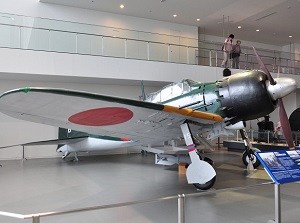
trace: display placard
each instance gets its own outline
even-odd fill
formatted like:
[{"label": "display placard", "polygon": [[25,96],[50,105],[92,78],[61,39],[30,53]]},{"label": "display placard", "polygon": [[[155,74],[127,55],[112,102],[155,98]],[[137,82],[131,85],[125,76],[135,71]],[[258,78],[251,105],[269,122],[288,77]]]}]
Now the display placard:
[{"label": "display placard", "polygon": [[300,181],[300,150],[277,150],[275,151],[257,152],[255,153],[257,157],[260,161],[272,179],[275,183],[280,184],[298,181]]}]

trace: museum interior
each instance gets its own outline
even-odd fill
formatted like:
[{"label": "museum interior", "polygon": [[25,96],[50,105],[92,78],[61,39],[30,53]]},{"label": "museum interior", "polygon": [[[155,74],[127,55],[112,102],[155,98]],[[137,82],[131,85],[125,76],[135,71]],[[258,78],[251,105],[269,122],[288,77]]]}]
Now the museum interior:
[{"label": "museum interior", "polygon": [[142,222],[187,223],[194,222],[217,223],[283,222],[288,223],[299,223],[300,139],[300,30],[295,27],[295,21],[300,21],[300,0],[294,0],[228,0],[224,1],[194,0],[185,1],[175,0],[109,0],[2,0],[0,4],[0,177],[0,222],[11,223],[25,222],[42,223],[50,222],[129,223]]}]

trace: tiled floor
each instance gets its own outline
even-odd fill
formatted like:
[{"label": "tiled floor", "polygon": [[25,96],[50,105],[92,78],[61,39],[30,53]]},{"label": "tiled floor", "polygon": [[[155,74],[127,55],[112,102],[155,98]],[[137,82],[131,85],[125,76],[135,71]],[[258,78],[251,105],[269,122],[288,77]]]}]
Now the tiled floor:
[{"label": "tiled floor", "polygon": [[[263,169],[250,173],[243,166],[240,153],[228,152],[224,150],[204,154],[214,160],[217,173],[217,180],[215,186],[210,190],[211,194],[196,190],[193,186],[186,183],[185,175],[178,174],[177,166],[167,167],[154,165],[154,154],[129,154],[81,157],[78,163],[64,161],[60,158],[44,159],[35,159],[23,161],[0,161],[0,177],[1,181],[0,188],[0,211],[4,211],[22,214],[40,213],[51,211],[60,211],[78,208],[151,199],[182,194],[186,194],[185,209],[185,223],[199,222],[212,223],[229,223],[267,222],[274,217],[274,185],[259,185],[271,181]],[[169,200],[96,211],[80,212],[75,214],[61,215],[39,219],[41,223],[47,222],[82,223],[80,222],[98,223],[107,222],[114,223],[118,222],[127,223],[155,222],[172,223],[178,222],[177,207],[177,199]],[[291,184],[281,185],[282,211],[282,222],[289,223],[298,223],[300,218],[300,186],[297,182]],[[30,220],[14,219],[0,216],[0,223],[33,222]],[[232,188],[250,186],[254,186],[243,190],[231,190]],[[192,192],[202,196],[189,196]]]}]

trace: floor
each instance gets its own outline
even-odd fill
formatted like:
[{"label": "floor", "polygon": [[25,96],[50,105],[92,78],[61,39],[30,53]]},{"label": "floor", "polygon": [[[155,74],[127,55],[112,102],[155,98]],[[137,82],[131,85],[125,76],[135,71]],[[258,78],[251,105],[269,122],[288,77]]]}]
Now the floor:
[{"label": "floor", "polygon": [[[154,164],[154,154],[133,154],[92,156],[80,157],[79,162],[65,161],[59,158],[6,161],[0,161],[0,176],[1,180],[0,189],[0,211],[22,214],[42,213],[52,211],[59,211],[110,204],[153,199],[181,194],[186,194],[185,203],[185,223],[199,222],[212,223],[232,223],[267,222],[275,217],[274,200],[274,185],[261,185],[271,181],[268,176],[262,168],[252,172],[247,171],[241,162],[241,153],[229,152],[223,148],[217,151],[203,154],[215,161],[214,166],[217,172],[217,178],[216,183],[209,193],[197,190],[193,186],[186,183],[185,175],[179,174],[177,166],[166,167]],[[154,222],[173,223],[178,222],[177,207],[177,199],[170,200],[166,199],[162,201],[94,211],[84,212],[41,218],[40,223],[53,222],[57,223],[64,222],[115,223],[119,222],[126,223],[147,223]],[[295,183],[281,185],[282,222],[289,223],[298,223],[300,215],[300,184]],[[33,221],[0,216],[0,223],[31,222]],[[247,187],[252,187],[241,190],[233,190],[233,188]],[[195,194],[200,196],[192,196],[188,194]]]}]

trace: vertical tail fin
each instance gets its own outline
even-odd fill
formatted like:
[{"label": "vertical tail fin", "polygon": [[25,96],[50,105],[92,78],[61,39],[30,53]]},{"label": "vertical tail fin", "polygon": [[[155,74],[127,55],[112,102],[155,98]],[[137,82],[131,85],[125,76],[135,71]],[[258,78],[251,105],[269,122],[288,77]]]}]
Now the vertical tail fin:
[{"label": "vertical tail fin", "polygon": [[73,138],[78,137],[89,136],[89,134],[84,132],[75,131],[70,129],[60,128],[59,129],[58,134],[58,138],[60,139]]},{"label": "vertical tail fin", "polygon": [[[79,137],[88,136],[89,134],[82,132],[71,130],[72,129],[59,128],[58,135],[58,139],[62,139],[73,138]],[[64,145],[65,144],[58,144],[57,149],[57,150]]]}]

